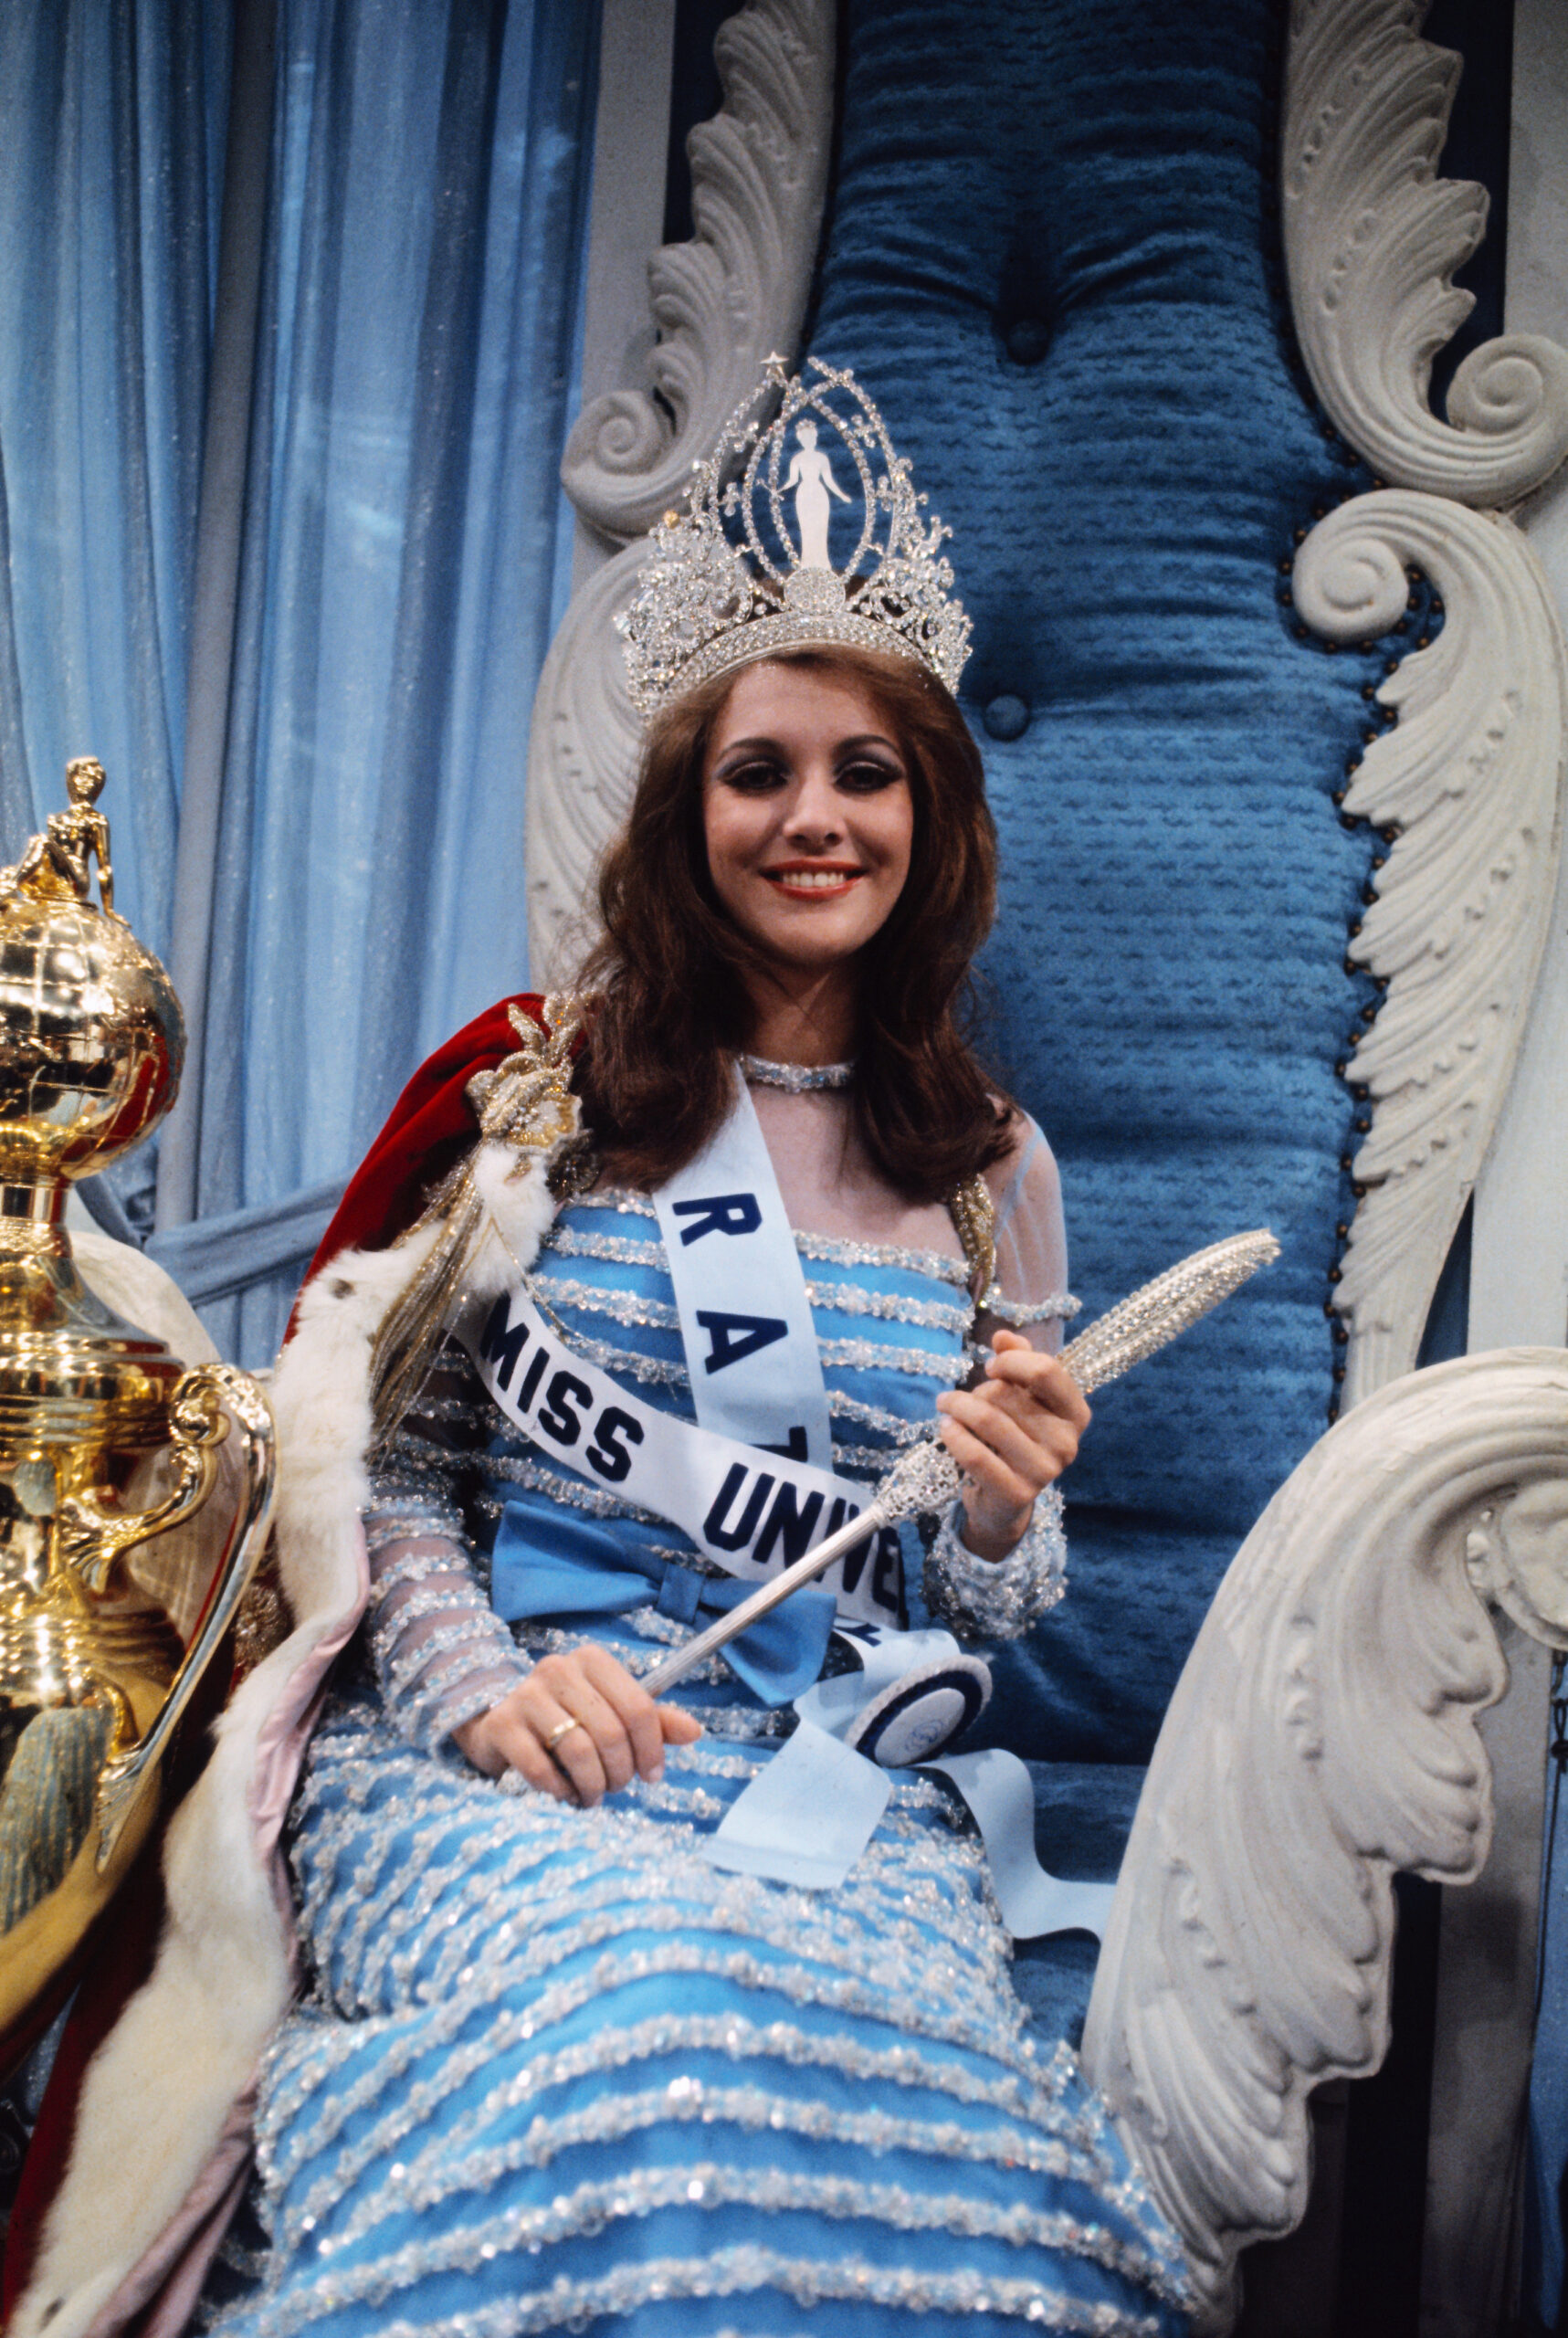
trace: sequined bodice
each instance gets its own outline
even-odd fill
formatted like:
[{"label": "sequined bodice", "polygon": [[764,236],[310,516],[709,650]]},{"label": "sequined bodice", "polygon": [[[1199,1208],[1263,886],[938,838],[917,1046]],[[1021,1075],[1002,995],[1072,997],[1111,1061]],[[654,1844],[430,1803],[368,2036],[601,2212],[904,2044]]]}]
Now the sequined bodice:
[{"label": "sequined bodice", "polygon": [[[964,1342],[971,1314],[962,1259],[801,1231],[796,1236],[828,1394],[835,1471],[876,1481],[900,1449],[929,1429],[937,1391],[956,1385],[965,1370]],[[695,1417],[669,1274],[652,1205],[644,1195],[608,1189],[566,1206],[546,1237],[527,1282],[531,1293],[575,1350],[632,1387],[646,1402],[684,1419]],[[637,1522],[637,1512],[606,1490],[538,1456],[516,1432],[497,1420],[487,1465],[494,1489],[480,1506],[498,1517],[503,1493],[518,1490],[605,1517]],[[657,1529],[661,1548],[690,1553],[693,1546],[662,1521]]]}]

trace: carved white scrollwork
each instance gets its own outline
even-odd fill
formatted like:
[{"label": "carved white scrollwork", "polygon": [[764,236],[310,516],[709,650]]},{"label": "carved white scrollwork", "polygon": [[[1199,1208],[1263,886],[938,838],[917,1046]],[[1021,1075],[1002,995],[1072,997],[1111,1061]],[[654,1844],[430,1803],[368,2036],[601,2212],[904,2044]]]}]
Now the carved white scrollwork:
[{"label": "carved white scrollwork", "polygon": [[552,988],[570,980],[584,932],[584,914],[598,855],[626,816],[637,769],[641,725],[631,704],[615,615],[633,595],[644,548],[640,542],[626,548],[593,574],[574,595],[552,645],[536,694],[530,743],[525,838],[531,978],[537,987]]},{"label": "carved white scrollwork", "polygon": [[1442,591],[1447,620],[1432,645],[1405,658],[1377,691],[1398,712],[1397,727],[1371,742],[1344,797],[1345,810],[1397,832],[1350,954],[1388,985],[1377,1019],[1350,1059],[1348,1079],[1371,1093],[1372,1129],[1353,1158],[1363,1188],[1334,1302],[1351,1332],[1342,1403],[1349,1406],[1414,1365],[1436,1282],[1507,1094],[1546,935],[1557,866],[1564,748],[1564,645],[1547,582],[1527,541],[1509,520],[1410,491],[1387,490],[1357,497],[1318,524],[1298,552],[1293,582],[1297,608],[1313,629],[1341,642],[1377,636],[1405,613],[1408,563],[1421,568]]},{"label": "carved white scrollwork", "polygon": [[1285,247],[1298,339],[1318,397],[1345,437],[1384,479],[1489,507],[1509,506],[1549,477],[1568,451],[1568,353],[1541,335],[1506,334],[1469,353],[1448,391],[1447,423],[1433,415],[1428,401],[1431,363],[1474,304],[1451,280],[1484,235],[1489,197],[1481,186],[1436,176],[1461,58],[1418,37],[1426,0],[1293,0],[1284,118],[1282,167]]},{"label": "carved white scrollwork", "polygon": [[581,416],[566,448],[561,477],[583,518],[611,536],[644,535],[684,494],[693,463],[707,458],[730,415],[759,381],[765,355],[795,350],[809,291],[830,156],[835,43],[834,0],[752,0],[721,26],[714,47],[724,95],[721,111],[689,136],[694,239],[659,250],[649,261],[650,300],[660,336],[651,358],[652,389],[621,389],[596,399]]},{"label": "carved white scrollwork", "polygon": [[1226,2330],[1233,2316],[1236,2254],[1248,2240],[1287,2232],[1304,2211],[1309,2172],[1307,2096],[1326,2077],[1372,2071],[1388,2045],[1393,1874],[1399,1869],[1460,1883],[1479,1873],[1490,1842],[1490,1778],[1475,1718],[1504,1691],[1507,1670],[1477,1591],[1498,1597],[1556,1646],[1568,1621],[1568,1353],[1518,1349],[1458,1360],[1385,1387],[1321,1440],[1278,1494],[1233,1563],[1183,1674],[1156,1747],[1121,1870],[1085,2031],[1082,2058],[1163,2210],[1183,2238],[1203,2301],[1199,2328]]},{"label": "carved white scrollwork", "polygon": [[649,262],[650,300],[661,336],[652,355],[653,390],[622,389],[593,402],[577,422],[563,461],[563,482],[578,512],[605,533],[635,541],[577,591],[555,638],[536,693],[530,742],[527,832],[531,979],[549,985],[569,974],[595,861],[625,815],[635,777],[639,732],[627,695],[616,614],[632,599],[646,532],[683,498],[693,463],[707,458],[741,398],[754,389],[770,352],[795,352],[815,262],[831,145],[837,19],[832,0],[751,0],[721,26],[715,47],[725,97],[720,114],[690,134],[694,239],[661,249]]}]

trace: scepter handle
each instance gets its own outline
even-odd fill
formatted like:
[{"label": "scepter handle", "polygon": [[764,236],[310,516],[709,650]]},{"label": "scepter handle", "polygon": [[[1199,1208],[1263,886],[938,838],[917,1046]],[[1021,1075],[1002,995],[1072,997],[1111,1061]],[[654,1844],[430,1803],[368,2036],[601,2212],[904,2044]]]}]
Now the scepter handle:
[{"label": "scepter handle", "polygon": [[889,1513],[879,1500],[873,1500],[866,1510],[846,1522],[819,1545],[769,1581],[642,1677],[640,1686],[655,1698],[691,1671],[699,1663],[752,1625],[889,1522]]},{"label": "scepter handle", "polygon": [[[1278,1243],[1265,1227],[1228,1237],[1188,1257],[1121,1301],[1063,1349],[1059,1359],[1087,1395],[1168,1343],[1279,1253]],[[908,1448],[866,1510],[642,1677],[642,1687],[656,1697],[881,1527],[905,1516],[943,1509],[958,1491],[960,1472],[938,1437]]]}]

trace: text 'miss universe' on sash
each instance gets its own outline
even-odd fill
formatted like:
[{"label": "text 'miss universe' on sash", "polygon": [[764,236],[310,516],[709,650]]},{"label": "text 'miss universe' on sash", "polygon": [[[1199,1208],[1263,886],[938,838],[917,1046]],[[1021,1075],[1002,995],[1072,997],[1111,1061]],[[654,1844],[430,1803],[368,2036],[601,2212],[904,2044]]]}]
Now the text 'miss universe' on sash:
[{"label": "text 'miss universe' on sash", "polygon": [[[488,1306],[466,1306],[456,1328],[485,1385],[506,1416],[539,1446],[599,1485],[680,1527],[702,1553],[732,1576],[759,1583],[793,1564],[862,1511],[866,1489],[832,1474],[827,1398],[798,1258],[749,1096],[738,1079],[738,1104],[706,1150],[653,1196],[665,1240],[698,1416],[695,1426],[650,1406],[574,1351],[548,1323],[521,1280]],[[887,1528],[830,1567],[823,1579],[847,1619],[898,1626],[902,1613],[899,1536]]]}]

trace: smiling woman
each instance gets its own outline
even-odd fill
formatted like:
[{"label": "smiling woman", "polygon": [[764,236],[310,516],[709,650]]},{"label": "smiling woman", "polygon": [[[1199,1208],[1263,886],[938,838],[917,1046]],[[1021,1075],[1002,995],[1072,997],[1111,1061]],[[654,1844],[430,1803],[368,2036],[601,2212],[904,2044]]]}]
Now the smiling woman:
[{"label": "smiling woman", "polygon": [[[577,1073],[584,1113],[607,1167],[628,1182],[657,1185],[714,1133],[729,1110],[734,1051],[829,1061],[858,1050],[853,1117],[871,1159],[898,1189],[939,1203],[965,1179],[994,1168],[1014,1143],[1015,1118],[963,1045],[958,1020],[973,960],[994,913],[995,845],[979,753],[951,695],[921,665],[888,650],[808,644],[777,648],[765,659],[683,692],[651,720],[628,826],[606,855],[598,890],[603,939],[582,970],[579,987],[596,997],[594,1042]],[[848,860],[866,872],[827,902],[784,893],[780,869],[814,861]],[[790,835],[787,811],[804,789],[806,811],[821,781],[832,850],[818,851],[819,831]],[[903,854],[893,855],[885,822],[906,827]],[[796,960],[802,949],[823,959],[814,976]]]},{"label": "smiling woman", "polygon": [[[693,670],[688,542],[668,528],[648,593],[679,577],[681,662],[656,688],[631,816],[601,875],[603,929],[573,1000],[513,999],[458,1037],[413,1084],[329,1234],[275,1387],[282,1421],[323,1463],[282,1532],[318,1538],[334,1501],[369,1550],[367,1661],[330,1697],[294,1814],[290,1857],[312,1999],[278,2035],[257,2104],[269,2243],[262,2288],[219,2325],[226,2338],[368,2338],[389,2328],[460,2338],[574,2327],[680,2338],[782,2332],[819,2303],[845,2338],[920,2322],[928,2338],[975,2329],[1182,2331],[1187,2297],[1180,2255],[1069,2052],[1039,2052],[1012,1988],[983,1847],[947,1790],[916,1768],[984,1707],[989,1673],[954,1638],[1016,1636],[1063,1594],[1058,1487],[1089,1416],[1055,1350],[1071,1310],[1056,1167],[1039,1130],[989,1081],[961,1034],[963,986],[994,901],[994,846],[978,755],[951,693],[963,637],[902,469],[888,450],[868,501],[907,534],[883,600],[803,561],[738,624],[731,584]],[[642,1685],[668,1653],[864,1509],[870,1486],[936,1428],[963,1468],[962,1495],[927,1533],[886,1527],[685,1675],[677,1707]],[[1015,1833],[974,1789],[998,1875],[1034,1872],[1033,1929],[1048,1928],[1049,1881],[1035,1870],[1026,1772],[990,1751],[1024,1801]],[[330,1422],[355,1354],[377,1434],[331,1469]],[[766,440],[829,402],[794,384]],[[860,427],[817,463],[863,463],[865,401]]]},{"label": "smiling woman", "polygon": [[[952,945],[980,905],[942,920],[949,945],[940,948],[915,871],[933,866],[932,830],[985,904],[992,886],[989,824],[968,732],[931,678],[905,661],[847,648],[784,648],[683,699],[653,722],[626,836],[612,852],[601,885],[605,933],[581,977],[593,1026],[574,1081],[596,1143],[581,1249],[569,1237],[567,1255],[605,1256],[595,1212],[628,1189],[656,1191],[723,1142],[734,1121],[736,1055],[749,1090],[744,1114],[763,1150],[750,1170],[726,1169],[731,1184],[772,1173],[789,1226],[881,1242],[910,1256],[952,1247],[952,1188],[959,1176],[980,1180],[987,1208],[1017,1195],[1017,1173],[1037,1148],[1036,1180],[1049,1173],[1039,1133],[986,1085],[957,1032],[953,1006],[968,962]],[[690,1743],[682,1716],[651,1706],[625,1669],[593,1644],[561,1655],[452,1733],[470,1762],[489,1775],[514,1766],[543,1791],[590,1800],[662,1770],[665,1743]],[[1042,1310],[1037,1343],[996,1324],[981,1386],[935,1395],[942,1434],[965,1469],[962,1543],[976,1559],[1006,1560],[1029,1532],[1037,1498],[1072,1459],[1089,1407],[1049,1353],[1058,1323]],[[910,1060],[930,1059],[928,1078],[973,1089],[935,1198],[927,1131],[913,1121]],[[920,1144],[912,1172],[862,1131],[879,1059]],[[784,1322],[778,1316],[696,1313],[710,1344],[706,1370],[733,1373],[742,1342]],[[925,969],[913,1016],[906,982],[886,979],[892,953]],[[1048,1250],[1061,1248],[1053,1185],[1036,1230]],[[617,1311],[600,1292],[586,1311]],[[788,1378],[776,1350],[766,1371]]]},{"label": "smiling woman", "polygon": [[742,673],[714,726],[704,764],[704,831],[709,873],[721,905],[766,959],[752,1042],[757,1053],[795,1058],[803,1045],[824,1048],[823,1061],[848,1055],[855,1037],[856,955],[888,921],[909,875],[913,824],[913,797],[891,724],[865,690],[853,682],[769,660]]},{"label": "smiling woman", "polygon": [[[373,1469],[368,1514],[374,1680],[339,1690],[315,1743],[292,1851],[315,2002],[284,2029],[263,2081],[258,2117],[273,2244],[264,2291],[224,2325],[227,2338],[617,2326],[656,2337],[788,2328],[790,2307],[831,2302],[836,2332],[987,2327],[1181,2329],[1180,2258],[1068,2053],[1038,2056],[1011,1988],[980,1848],[928,1776],[877,1768],[813,1701],[828,1689],[882,1728],[888,1694],[973,1713],[985,1670],[942,1629],[901,1631],[920,1579],[932,1621],[972,1636],[1016,1633],[1061,1596],[1060,1477],[1089,1411],[1054,1353],[1068,1301],[1055,1167],[1039,1132],[989,1085],[959,1036],[955,1003],[993,900],[992,837],[973,742],[942,685],[907,658],[831,645],[786,648],[678,697],[650,725],[634,810],[601,881],[605,934],[584,970],[584,1040],[569,1076],[585,1134],[556,1155],[563,1201],[522,1274],[473,1322],[436,1315],[430,1371]],[[651,1700],[638,1678],[865,1495],[935,1415],[966,1479],[928,1554],[895,1530],[684,1680],[680,1706]],[[473,1085],[487,1127],[504,1078],[566,1079],[573,1016],[529,1000],[512,1010],[524,1049]],[[351,1253],[306,1298],[303,1343],[362,1271]],[[712,1498],[689,1499],[692,1428],[719,1446]]]}]

